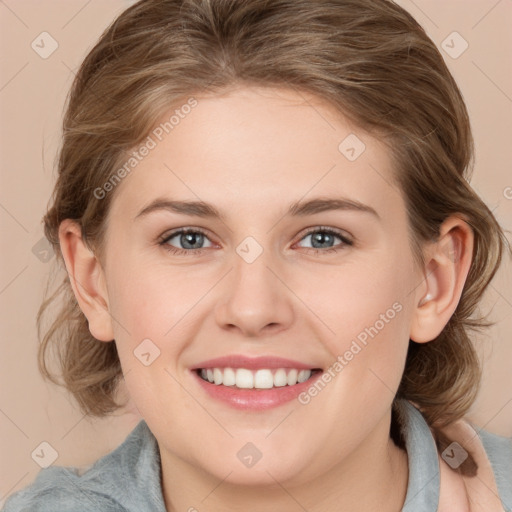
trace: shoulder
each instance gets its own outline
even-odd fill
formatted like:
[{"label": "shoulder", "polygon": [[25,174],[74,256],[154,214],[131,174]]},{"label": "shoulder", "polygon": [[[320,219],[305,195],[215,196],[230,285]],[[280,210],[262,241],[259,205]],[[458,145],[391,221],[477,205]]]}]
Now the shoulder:
[{"label": "shoulder", "polygon": [[101,510],[107,512],[125,512],[125,509],[109,497],[81,485],[79,478],[72,468],[52,467],[42,470],[31,485],[9,497],[2,512],[90,512]]},{"label": "shoulder", "polygon": [[124,508],[110,497],[94,490],[83,484],[74,468],[56,467],[50,467],[40,471],[35,480],[31,485],[9,497],[6,502],[2,512],[90,512],[101,510],[107,512],[125,512]]},{"label": "shoulder", "polygon": [[[508,511],[512,510],[512,440],[507,438],[496,435],[479,428],[468,420],[458,420],[442,430],[448,438],[462,446],[462,453],[466,452],[471,455],[476,464],[477,471],[473,474],[463,475],[471,502],[479,503],[482,508],[474,509],[489,511],[500,510],[504,509]],[[450,452],[452,457],[454,451],[461,451],[453,448]]]},{"label": "shoulder", "polygon": [[144,421],[141,421],[119,447],[94,463],[88,470],[81,474],[77,468],[54,466],[41,470],[32,484],[9,497],[1,512],[98,512],[121,512],[161,510],[161,492],[159,474],[160,462],[156,441]]},{"label": "shoulder", "polygon": [[480,430],[476,429],[479,437],[482,443],[493,470],[500,496],[502,500],[506,510],[512,510],[512,438],[504,437],[493,434],[484,430]]},{"label": "shoulder", "polygon": [[[470,510],[474,512],[512,511],[512,439],[499,436],[478,428],[465,418],[433,432],[419,410],[411,403],[401,399],[397,404],[396,410],[405,440],[409,461],[409,486],[405,510],[416,511],[433,503],[439,503],[439,511],[454,510],[453,504],[456,493],[460,510]],[[424,476],[429,473],[434,476],[425,483]],[[465,470],[461,470],[466,458],[470,461]],[[444,441],[439,446],[437,442],[442,434]]]}]

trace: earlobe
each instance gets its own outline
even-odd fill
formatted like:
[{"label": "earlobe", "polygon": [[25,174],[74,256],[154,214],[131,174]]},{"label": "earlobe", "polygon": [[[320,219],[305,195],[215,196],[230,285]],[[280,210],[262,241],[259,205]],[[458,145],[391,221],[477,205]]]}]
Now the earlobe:
[{"label": "earlobe", "polygon": [[103,269],[94,253],[88,248],[83,239],[80,225],[70,219],[66,219],[59,225],[59,235],[60,247],[73,291],[81,310],[87,318],[90,332],[97,339],[101,341],[110,341],[114,339],[111,316],[109,310],[108,297]]},{"label": "earlobe", "polygon": [[451,216],[441,226],[439,240],[429,247],[425,268],[423,269],[424,277],[423,285],[418,288],[418,292],[415,298],[417,305],[414,312],[411,325],[410,339],[419,343],[423,343],[434,340],[442,331],[455,311],[460,300],[466,279],[471,265],[474,239],[472,229],[464,220],[456,216]]}]

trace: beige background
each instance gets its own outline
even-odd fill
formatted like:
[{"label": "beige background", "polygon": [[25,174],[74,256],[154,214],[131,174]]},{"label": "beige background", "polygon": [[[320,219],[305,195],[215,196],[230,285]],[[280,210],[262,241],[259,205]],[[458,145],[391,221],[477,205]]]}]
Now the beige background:
[{"label": "beige background", "polygon": [[[0,72],[1,157],[0,218],[1,241],[0,304],[2,312],[0,374],[0,507],[7,496],[31,483],[41,468],[37,463],[40,443],[48,442],[57,453],[56,465],[86,465],[113,449],[123,440],[140,419],[133,413],[122,413],[105,420],[85,419],[64,390],[44,382],[37,372],[35,318],[49,270],[56,258],[44,263],[44,253],[38,244],[42,237],[41,219],[52,190],[54,157],[58,146],[62,107],[75,70],[105,27],[130,3],[122,0],[0,0],[0,34],[2,46]],[[475,173],[472,183],[507,230],[512,228],[512,30],[512,0],[399,0],[400,4],[415,16],[438,46],[460,86],[468,105],[474,129],[477,153]],[[493,432],[512,437],[512,265],[507,261],[489,289],[484,305],[496,325],[476,342],[485,364],[483,387],[470,419]],[[48,32],[58,43],[57,51],[44,60],[30,46],[42,32]],[[470,46],[456,59],[446,53],[458,54],[465,43],[454,31],[458,32]]]}]

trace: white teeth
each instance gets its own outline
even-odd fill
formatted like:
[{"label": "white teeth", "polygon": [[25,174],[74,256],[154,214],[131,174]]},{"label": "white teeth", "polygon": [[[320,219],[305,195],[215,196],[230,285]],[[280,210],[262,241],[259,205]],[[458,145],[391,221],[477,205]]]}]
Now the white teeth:
[{"label": "white teeth", "polygon": [[274,375],[273,379],[275,388],[276,387],[282,387],[287,385],[287,378],[286,371],[283,369],[278,369]]},{"label": "white teeth", "polygon": [[311,371],[309,370],[301,370],[298,375],[298,382],[301,383],[307,380],[311,375]]},{"label": "white teeth", "polygon": [[266,369],[261,369],[263,370],[259,370],[255,373],[254,382],[254,387],[260,389],[268,389],[272,388],[274,384],[272,372]]},{"label": "white teeth", "polygon": [[223,383],[223,372],[218,368],[214,368],[213,372],[214,378],[214,383],[217,385],[219,385]]},{"label": "white teeth", "polygon": [[297,383],[298,370],[293,369],[291,370],[290,370],[287,377],[287,381],[288,385],[293,385]]},{"label": "white teeth", "polygon": [[228,386],[234,386],[236,383],[236,375],[233,369],[229,368],[224,369],[223,380],[223,385]]},{"label": "white teeth", "polygon": [[251,371],[247,369],[237,369],[236,374],[236,386],[239,388],[245,388],[249,389],[254,387],[254,379],[253,375]]},{"label": "white teeth", "polygon": [[306,370],[288,369],[281,368],[274,371],[270,369],[261,369],[254,371],[248,369],[240,368],[235,369],[231,368],[209,368],[207,369],[201,369],[200,374],[203,379],[208,381],[217,385],[234,386],[244,389],[269,389],[273,387],[283,387],[287,385],[291,386],[300,383],[304,382],[310,378],[312,374],[312,370]]}]

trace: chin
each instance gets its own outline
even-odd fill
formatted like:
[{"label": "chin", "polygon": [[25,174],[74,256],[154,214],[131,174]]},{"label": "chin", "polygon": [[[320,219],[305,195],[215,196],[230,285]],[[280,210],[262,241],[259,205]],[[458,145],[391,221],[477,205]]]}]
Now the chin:
[{"label": "chin", "polygon": [[223,468],[223,472],[219,471],[219,467],[215,467],[215,477],[227,484],[236,486],[253,487],[277,487],[281,484],[297,478],[297,468],[293,468],[283,460],[275,460],[264,463],[262,459],[252,467],[244,467],[242,463],[229,464],[225,464]]}]

